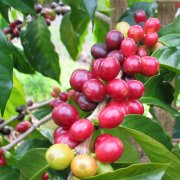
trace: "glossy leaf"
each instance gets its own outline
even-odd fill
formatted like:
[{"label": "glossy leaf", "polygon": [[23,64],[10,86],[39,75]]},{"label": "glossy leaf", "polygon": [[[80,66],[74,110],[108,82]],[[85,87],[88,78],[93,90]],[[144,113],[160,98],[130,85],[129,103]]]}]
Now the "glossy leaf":
[{"label": "glossy leaf", "polygon": [[20,72],[27,74],[34,74],[35,72],[35,71],[26,58],[24,54],[24,51],[17,47],[13,45],[12,46],[13,60],[14,68],[15,68]]},{"label": "glossy leaf", "polygon": [[151,55],[154,57],[156,57],[162,67],[163,67],[178,74],[180,74],[180,64],[179,59],[180,53],[180,49],[179,49],[176,47],[167,47],[165,46],[160,48]]},{"label": "glossy leaf", "polygon": [[158,107],[162,108],[170,113],[171,113],[172,116],[176,116],[174,117],[180,116],[180,112],[179,112],[173,108],[168,104],[167,104],[160,100],[156,98],[150,97],[143,97],[140,99],[140,103],[141,102],[145,104],[158,106]]},{"label": "glossy leaf", "polygon": [[34,4],[33,0],[27,0],[29,1],[25,0],[0,0],[0,1],[9,6],[11,6],[15,9],[21,11],[22,13],[31,14],[35,14],[34,8]]},{"label": "glossy leaf", "polygon": [[54,141],[53,137],[53,134],[54,130],[49,129],[42,126],[39,128],[39,132],[43,135],[42,136],[48,139],[50,143],[51,141],[52,145]]},{"label": "glossy leaf", "polygon": [[136,164],[129,166],[129,167],[116,170],[113,172],[106,173],[104,174],[91,177],[87,178],[83,178],[83,179],[96,180],[109,180],[111,179],[116,180],[114,179],[123,180],[138,180],[142,179],[153,180],[160,180],[164,174],[167,167],[163,164],[148,163],[146,164]]},{"label": "glossy leaf", "polygon": [[8,22],[9,22],[8,13],[9,6],[8,6],[2,2],[1,1],[1,0],[0,1],[0,14],[2,14],[3,18]]},{"label": "glossy leaf", "polygon": [[163,36],[170,34],[179,34],[180,30],[180,14],[173,22],[163,28],[160,29],[158,33],[160,37]]},{"label": "glossy leaf", "polygon": [[128,2],[128,6],[131,6],[135,4],[135,3],[142,2],[153,2],[153,0],[132,0],[134,1],[131,0],[126,1]]},{"label": "glossy leaf", "polygon": [[155,15],[155,12],[157,8],[157,4],[156,3],[144,2],[137,2],[139,3],[135,3],[131,8],[127,9],[125,13],[121,16],[119,21],[123,21],[127,22],[131,25],[134,25],[135,24],[134,17],[133,19],[135,11],[141,9],[145,11],[147,16],[147,18],[151,17]]},{"label": "glossy leaf", "polygon": [[7,166],[3,166],[5,167],[0,167],[0,179],[3,180],[11,180],[11,179],[15,180],[19,180],[20,178],[20,173],[18,169],[13,167]]},{"label": "glossy leaf", "polygon": [[49,166],[46,161],[44,157],[45,157],[45,152],[46,154],[47,149],[43,148],[36,148],[38,149],[34,149],[26,153],[19,161],[19,167],[21,174],[23,174],[26,178],[30,180],[34,180],[38,179],[42,175],[44,171],[46,171]]},{"label": "glossy leaf", "polygon": [[166,46],[175,47],[180,46],[180,34],[167,34],[169,35],[162,36],[162,37],[158,39],[158,43],[159,42],[165,45]]},{"label": "glossy leaf", "polygon": [[47,115],[52,112],[52,108],[48,105],[47,106],[40,108],[34,112],[33,113],[36,117],[36,118],[40,120],[41,119]]},{"label": "glossy leaf", "polygon": [[170,138],[165,132],[160,125],[160,124],[153,120],[148,118],[148,117],[140,115],[128,115],[127,117],[126,115],[123,121],[122,126],[125,127],[133,129],[143,133],[154,139],[164,145],[167,149],[171,150],[173,146]]},{"label": "glossy leaf", "polygon": [[11,91],[13,86],[12,76],[13,68],[13,63],[11,50],[10,45],[7,41],[5,36],[4,33],[3,34],[1,30],[0,33],[0,73],[1,71],[0,78],[0,105],[1,115],[5,114],[4,113],[4,110],[7,102],[10,96]]},{"label": "glossy leaf", "polygon": [[67,180],[68,177],[70,172],[70,169],[68,168],[64,170],[55,170],[51,168],[50,169],[49,167],[48,172],[51,176],[53,180],[54,179],[55,180],[55,179],[60,180]]},{"label": "glossy leaf", "polygon": [[50,33],[43,17],[38,17],[38,18],[32,21],[28,24],[26,28],[21,34],[21,41],[24,48],[25,54],[32,67],[37,71],[48,77],[49,77],[59,82],[60,71],[59,60],[57,52],[56,53],[55,48],[51,41],[50,37]]}]

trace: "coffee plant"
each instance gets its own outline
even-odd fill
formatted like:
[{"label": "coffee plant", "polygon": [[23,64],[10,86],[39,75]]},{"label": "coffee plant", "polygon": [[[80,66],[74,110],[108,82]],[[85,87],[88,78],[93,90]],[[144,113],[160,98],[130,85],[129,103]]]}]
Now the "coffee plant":
[{"label": "coffee plant", "polygon": [[[178,137],[179,129],[178,130],[180,112],[175,108],[178,100],[180,79],[180,64],[179,60],[180,52],[180,15],[174,21],[163,28],[157,16],[157,3],[128,1],[130,6],[120,18],[115,27],[111,27],[112,13],[109,1],[83,0],[46,1],[20,0],[0,0],[0,108],[1,112],[0,127],[0,180],[35,180],[62,179],[74,180],[78,179],[111,180],[123,179],[176,180],[180,179],[180,145]],[[86,49],[91,55],[91,61],[88,69],[78,68],[72,72],[69,78],[70,88],[65,90],[61,88],[60,76],[62,67],[59,62],[59,56],[51,39],[52,35],[49,28],[56,19],[61,17],[60,30],[61,41],[72,59],[77,60],[81,52],[87,34],[92,33],[96,42],[90,49]],[[33,76],[36,72],[56,81],[60,86],[53,86],[49,93],[51,98],[40,102],[26,101],[20,79],[16,77],[16,71]],[[176,119],[176,124],[174,128],[174,138],[163,129],[162,122],[156,117],[155,107],[163,109]],[[91,26],[91,32],[87,31]]]}]

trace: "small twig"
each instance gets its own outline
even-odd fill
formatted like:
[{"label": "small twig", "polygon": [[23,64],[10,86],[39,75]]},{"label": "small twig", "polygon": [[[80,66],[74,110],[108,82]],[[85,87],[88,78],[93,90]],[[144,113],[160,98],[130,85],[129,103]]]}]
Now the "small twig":
[{"label": "small twig", "polygon": [[43,118],[37,123],[32,124],[32,125],[26,132],[21,135],[15,140],[11,143],[1,148],[5,151],[6,151],[10,149],[14,146],[20,142],[35,130],[36,130],[36,128],[47,122],[51,119],[51,114],[49,114]]},{"label": "small twig", "polygon": [[0,125],[0,129],[9,124],[15,120],[16,120],[17,116],[14,116],[12,117],[8,120],[1,124]]},{"label": "small twig", "polygon": [[108,24],[110,25],[111,23],[111,18],[105,15],[104,14],[97,11],[96,10],[95,15],[96,17],[102,20]]}]

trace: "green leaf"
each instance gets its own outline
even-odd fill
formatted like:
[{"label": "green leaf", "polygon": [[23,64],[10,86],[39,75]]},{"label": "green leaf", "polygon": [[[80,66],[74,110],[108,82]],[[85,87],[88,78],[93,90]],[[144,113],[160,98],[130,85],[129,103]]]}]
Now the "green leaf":
[{"label": "green leaf", "polygon": [[167,167],[166,165],[162,164],[150,163],[146,163],[148,164],[135,164],[130,166],[126,168],[119,169],[112,172],[107,173],[100,175],[95,176],[87,178],[83,178],[83,179],[96,180],[117,180],[115,179],[122,180],[120,179],[125,180],[160,180],[164,174]]},{"label": "green leaf", "polygon": [[173,138],[180,138],[180,117],[178,117],[175,119],[175,123],[173,131]]},{"label": "green leaf", "polygon": [[141,132],[145,134],[159,142],[164,145],[167,149],[171,150],[173,146],[170,138],[164,131],[160,125],[160,124],[155,121],[150,119],[147,117],[140,115],[127,115],[129,116],[125,116],[125,117],[122,124],[120,124],[124,127],[130,128]]},{"label": "green leaf", "polygon": [[17,111],[16,113],[15,108],[26,103],[25,98],[24,90],[22,85],[18,79],[17,80],[16,76],[13,76],[13,87],[9,100],[8,100],[4,114],[4,118],[7,119],[8,119],[16,114],[17,114]]},{"label": "green leaf", "polygon": [[0,167],[0,179],[3,180],[11,180],[11,179],[15,180],[19,180],[20,178],[20,173],[18,169],[13,167],[7,166],[3,166],[5,167]]},{"label": "green leaf", "polygon": [[56,53],[55,48],[51,41],[50,37],[50,33],[43,17],[38,17],[38,18],[32,21],[27,25],[26,29],[22,32],[21,33],[21,41],[24,48],[25,54],[32,67],[37,71],[48,77],[52,78],[59,82],[60,70],[58,54]]},{"label": "green leaf", "polygon": [[49,141],[50,142],[53,144],[54,140],[53,136],[54,130],[49,129],[44,127],[40,127],[39,131],[42,135],[42,136],[47,138]]},{"label": "green leaf", "polygon": [[132,0],[134,1],[131,0],[126,1],[128,2],[128,6],[131,6],[138,2],[153,2],[153,0]]},{"label": "green leaf", "polygon": [[106,35],[109,30],[109,25],[105,22],[97,18],[95,18],[94,21],[94,26],[95,26],[93,31],[94,39],[95,37],[95,42],[104,42],[105,44],[105,39]]},{"label": "green leaf", "polygon": [[97,11],[104,12],[108,13],[108,15],[111,11],[110,4],[110,0],[98,0],[97,3]]},{"label": "green leaf", "polygon": [[41,139],[43,138],[39,139],[35,138],[36,139],[29,139],[25,140],[20,146],[19,145],[15,152],[15,156],[19,158],[17,159],[19,159],[27,153],[32,150],[36,148],[47,148],[51,145],[47,139]]},{"label": "green leaf", "polygon": [[67,180],[68,177],[70,172],[70,169],[68,168],[64,170],[54,170],[51,168],[49,168],[48,171],[49,174],[51,175],[53,180]]},{"label": "green leaf", "polygon": [[13,84],[12,80],[13,64],[12,56],[11,51],[10,45],[7,41],[5,36],[4,33],[3,34],[1,30],[0,33],[0,73],[1,71],[0,78],[0,105],[1,115],[3,115],[6,104],[8,100],[9,99]]},{"label": "green leaf", "polygon": [[179,49],[176,47],[168,47],[164,46],[160,48],[151,55],[154,57],[156,57],[159,62],[161,66],[162,67],[163,67],[178,74],[180,74],[180,64],[179,59],[180,53],[180,49]]},{"label": "green leaf", "polygon": [[83,3],[88,14],[92,22],[94,22],[94,18],[97,5],[97,0],[90,0],[92,1],[87,0],[83,0]]},{"label": "green leaf", "polygon": [[167,148],[157,141],[149,136],[139,131],[125,127],[120,126],[118,128],[120,132],[126,133],[134,138],[139,144],[143,149],[147,156],[149,157],[150,161],[154,162],[167,163],[174,161],[174,162],[178,162],[178,158],[167,149]]},{"label": "green leaf", "polygon": [[21,11],[23,13],[30,14],[34,15],[35,13],[34,8],[34,4],[33,0],[27,0],[29,1],[25,0],[0,0],[0,1],[9,6],[11,6],[15,9]]},{"label": "green leaf", "polygon": [[155,15],[155,11],[157,10],[157,5],[156,3],[144,2],[137,2],[139,3],[135,3],[131,8],[128,8],[126,12],[121,16],[119,21],[123,21],[127,22],[131,25],[132,25],[136,24],[134,20],[134,15],[135,11],[141,9],[145,11],[147,16],[147,18],[151,17]]},{"label": "green leaf", "polygon": [[[79,16],[81,18],[81,22],[77,25],[79,26],[76,25],[76,29],[74,29],[70,16],[72,14],[68,13],[63,17],[60,28],[60,33],[61,39],[66,48],[73,60],[76,60],[78,56],[82,49],[82,45],[85,39],[85,35],[87,32],[88,18],[89,17],[84,15],[82,16],[79,15]],[[80,11],[76,12],[79,13],[79,12]],[[77,17],[76,15],[75,17]]]},{"label": "green leaf", "polygon": [[33,113],[35,117],[36,115],[36,118],[40,120],[41,119],[47,115],[52,112],[52,108],[48,105],[39,109],[34,112]]},{"label": "green leaf", "polygon": [[173,22],[163,28],[160,29],[158,33],[160,37],[163,36],[167,35],[168,34],[179,34],[180,32],[180,14]]},{"label": "green leaf", "polygon": [[175,47],[180,46],[180,34],[167,34],[169,35],[162,36],[162,37],[158,39],[158,43],[159,42],[165,45],[166,46]]},{"label": "green leaf", "polygon": [[9,22],[8,13],[9,6],[8,6],[0,1],[0,14],[2,14],[3,18],[8,22]]},{"label": "green leaf", "polygon": [[41,176],[43,172],[47,170],[49,166],[46,161],[45,158],[45,154],[47,150],[48,149],[42,148],[36,148],[38,149],[34,149],[26,153],[19,161],[19,167],[21,174],[23,174],[27,179],[32,180],[37,180]]},{"label": "green leaf", "polygon": [[180,112],[179,112],[173,108],[168,104],[167,104],[160,100],[156,98],[150,97],[143,97],[140,99],[140,103],[141,102],[145,104],[154,105],[159,107],[162,108],[170,113],[171,113],[172,116],[176,117],[180,116]]},{"label": "green leaf", "polygon": [[13,60],[14,68],[15,68],[20,72],[27,74],[34,74],[35,72],[34,70],[26,58],[24,54],[24,51],[17,47],[13,45],[12,46]]}]

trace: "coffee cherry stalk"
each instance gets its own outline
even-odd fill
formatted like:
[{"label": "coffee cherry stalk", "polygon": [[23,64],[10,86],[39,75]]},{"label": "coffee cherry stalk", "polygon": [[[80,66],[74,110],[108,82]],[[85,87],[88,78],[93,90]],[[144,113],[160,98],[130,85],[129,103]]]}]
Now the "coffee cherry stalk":
[{"label": "coffee cherry stalk", "polygon": [[[160,27],[160,21],[156,18],[151,18],[147,19],[145,12],[141,10],[135,12],[134,18],[137,25],[131,26],[124,22],[118,23],[115,29],[108,32],[105,40],[106,44],[98,43],[92,46],[91,50],[91,54],[93,58],[89,71],[84,69],[78,69],[73,72],[70,77],[70,84],[72,88],[66,95],[58,90],[58,88],[54,88],[51,94],[54,98],[59,98],[52,101],[50,105],[53,109],[52,114],[52,119],[58,127],[54,132],[54,145],[49,148],[46,154],[46,159],[50,167],[60,171],[70,166],[72,174],[77,177],[87,177],[96,175],[98,171],[98,167],[100,163],[112,163],[118,160],[123,154],[124,148],[123,141],[117,137],[107,134],[101,133],[92,143],[92,137],[95,131],[99,129],[110,129],[118,127],[122,123],[125,116],[131,114],[144,114],[144,108],[139,100],[143,95],[145,91],[145,87],[143,83],[136,79],[136,74],[140,74],[144,76],[149,77],[156,75],[159,71],[159,63],[156,58],[149,56],[148,52],[155,46],[158,40],[158,31]],[[85,118],[79,113],[79,109],[85,112],[93,112],[90,116]],[[65,150],[75,152],[75,156],[69,156],[65,154]],[[63,157],[55,157],[58,153],[63,154]],[[64,146],[65,143],[67,146],[61,150],[60,146]],[[68,159],[64,165],[64,156]],[[93,149],[89,146],[94,142]]]}]

